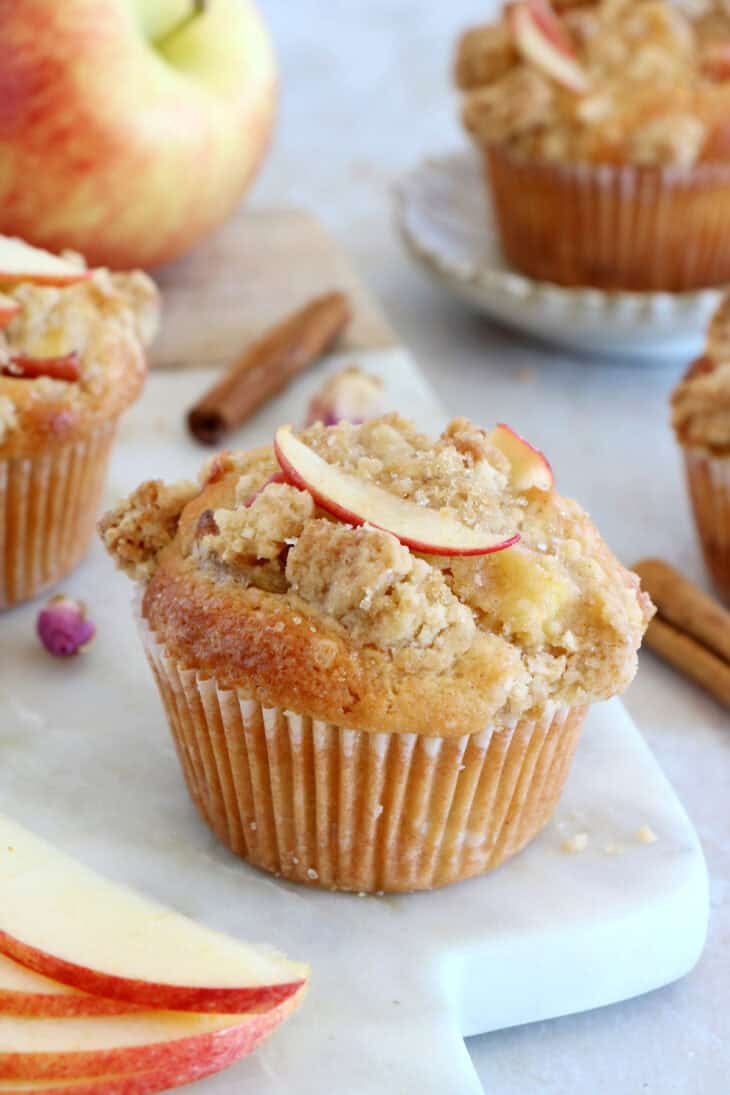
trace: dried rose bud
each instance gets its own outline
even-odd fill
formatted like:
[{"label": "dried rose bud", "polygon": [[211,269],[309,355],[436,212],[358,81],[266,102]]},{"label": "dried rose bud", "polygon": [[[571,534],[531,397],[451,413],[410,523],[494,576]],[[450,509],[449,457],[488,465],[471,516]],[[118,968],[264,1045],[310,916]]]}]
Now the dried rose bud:
[{"label": "dried rose bud", "polygon": [[310,401],[305,425],[321,422],[326,426],[335,425],[343,421],[359,424],[384,412],[385,406],[383,383],[380,378],[367,374],[354,365],[342,370],[329,379]]},{"label": "dried rose bud", "polygon": [[67,657],[75,655],[83,651],[93,639],[96,631],[95,626],[86,616],[86,609],[83,603],[70,599],[61,593],[51,598],[44,609],[39,614],[37,620],[37,633],[45,649],[52,655],[58,657]]}]

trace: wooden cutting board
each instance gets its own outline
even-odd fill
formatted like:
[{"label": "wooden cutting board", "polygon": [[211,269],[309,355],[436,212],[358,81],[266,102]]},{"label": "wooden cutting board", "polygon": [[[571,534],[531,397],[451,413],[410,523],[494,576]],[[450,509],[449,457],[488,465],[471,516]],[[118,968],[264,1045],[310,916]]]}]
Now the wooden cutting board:
[{"label": "wooden cutting board", "polygon": [[347,292],[355,315],[341,345],[344,350],[384,349],[397,345],[397,339],[384,314],[337,243],[311,214],[295,209],[250,211],[243,209],[216,234],[185,257],[154,272],[163,295],[162,329],[151,351],[151,366],[171,368],[228,364],[248,344],[281,317],[322,293],[336,288]]}]

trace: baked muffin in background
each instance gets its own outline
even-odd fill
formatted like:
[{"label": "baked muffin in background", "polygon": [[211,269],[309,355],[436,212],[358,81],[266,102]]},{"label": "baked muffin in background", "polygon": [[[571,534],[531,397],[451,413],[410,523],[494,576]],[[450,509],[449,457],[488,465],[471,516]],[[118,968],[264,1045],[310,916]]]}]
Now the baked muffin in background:
[{"label": "baked muffin in background", "polygon": [[[112,274],[102,269],[87,271],[80,256],[55,257],[0,236],[0,270],[4,270],[5,251],[21,257],[19,269],[37,270],[31,275],[3,273],[1,308],[9,318],[0,333],[0,609],[27,600],[64,577],[85,555],[92,538],[119,416],[141,391],[146,370],[143,346],[155,333],[158,311],[157,292],[151,280],[141,272]],[[45,284],[43,279],[58,280],[60,284]]]},{"label": "baked muffin in background", "polygon": [[671,396],[672,423],[684,457],[686,478],[697,529],[708,570],[716,587],[726,600],[730,601],[730,296],[724,299],[710,323],[704,354],[692,363]]},{"label": "baked muffin in background", "polygon": [[590,0],[582,3],[521,0],[506,6],[498,21],[465,32],[456,51],[455,79],[463,94],[463,121],[483,156],[503,251],[510,264],[531,277],[567,285],[610,289],[679,291],[730,282],[730,9],[720,0]]},{"label": "baked muffin in background", "polygon": [[[206,465],[199,484],[147,482],[100,522],[102,539],[119,566],[142,584],[141,619],[144,645],[159,687],[190,792],[204,819],[231,849],[254,865],[289,879],[331,889],[367,892],[429,889],[487,871],[524,847],[547,823],[559,799],[588,705],[624,690],[635,674],[637,650],[653,608],[637,581],[613,556],[579,506],[556,493],[546,459],[505,426],[488,432],[457,418],[435,442],[394,413],[361,424],[313,425],[296,437],[283,428],[270,448],[223,454]],[[430,528],[432,543],[412,546]],[[386,520],[399,527],[398,536],[383,530]]]}]

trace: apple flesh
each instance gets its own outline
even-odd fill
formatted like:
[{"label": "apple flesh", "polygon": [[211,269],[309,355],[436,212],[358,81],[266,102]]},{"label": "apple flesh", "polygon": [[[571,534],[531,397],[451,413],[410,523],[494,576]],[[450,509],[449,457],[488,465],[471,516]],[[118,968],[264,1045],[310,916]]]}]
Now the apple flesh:
[{"label": "apple flesh", "polygon": [[298,1004],[301,997],[296,995],[270,1011],[247,1014],[217,1015],[157,1011],[121,1016],[46,1019],[0,1016],[0,1076],[4,1079],[63,1079],[101,1077],[134,1072],[159,1071],[169,1086],[197,1078],[204,1071],[218,1071],[251,1052]]},{"label": "apple flesh", "polygon": [[16,822],[0,814],[0,952],[45,976],[85,992],[146,1007],[198,1012],[239,1012],[268,1009],[287,1000],[306,982],[308,967],[218,933],[105,879],[38,838]]},{"label": "apple flesh", "polygon": [[329,464],[293,434],[290,425],[277,429],[274,444],[276,457],[288,482],[310,493],[318,506],[344,522],[356,526],[367,524],[392,534],[405,546],[424,553],[446,556],[470,556],[487,554],[507,548],[519,540],[519,533],[508,537],[484,532],[468,527],[452,516],[395,496],[376,485],[365,481]]},{"label": "apple flesh", "polygon": [[122,1014],[138,1010],[136,1005],[89,995],[44,977],[0,954],[0,1015],[51,1017],[73,1017]]},{"label": "apple flesh", "polygon": [[0,284],[27,282],[48,286],[65,286],[79,282],[91,276],[89,271],[48,251],[32,246],[20,239],[7,236],[0,236]]},{"label": "apple flesh", "polygon": [[520,0],[508,8],[508,20],[518,50],[526,60],[540,68],[545,74],[570,91],[580,94],[587,90],[588,82],[586,74],[576,58],[572,42],[547,0]]},{"label": "apple flesh", "polygon": [[61,3],[0,4],[0,39],[3,45],[0,97],[6,106],[0,127],[0,230],[57,252],[67,247],[82,253],[90,264],[125,269],[157,265],[179,255],[223,222],[238,204],[264,156],[272,129],[276,100],[276,71],[269,37],[252,0],[209,0],[203,5],[191,0],[65,0]]},{"label": "apple flesh", "polygon": [[510,476],[512,485],[518,492],[534,488],[545,491],[551,490],[554,485],[554,478],[551,466],[544,454],[506,424],[500,423],[489,435],[490,442],[505,455],[510,463]]},{"label": "apple flesh", "polygon": [[0,292],[0,329],[5,328],[20,310],[20,304],[13,298],[5,294]]}]

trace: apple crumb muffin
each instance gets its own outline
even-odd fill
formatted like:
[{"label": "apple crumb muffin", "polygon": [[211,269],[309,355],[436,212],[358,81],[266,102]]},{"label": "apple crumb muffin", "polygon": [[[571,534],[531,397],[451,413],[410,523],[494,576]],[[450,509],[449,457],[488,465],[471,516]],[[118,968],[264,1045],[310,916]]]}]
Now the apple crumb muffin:
[{"label": "apple crumb muffin", "polygon": [[609,288],[682,290],[725,282],[730,276],[730,137],[730,11],[722,0],[590,0],[578,3],[521,0],[506,6],[498,20],[465,32],[458,43],[454,74],[463,98],[462,122],[483,153],[506,257],[528,275],[567,284]]},{"label": "apple crumb muffin", "polygon": [[[104,484],[107,464],[119,416],[141,391],[146,371],[144,348],[156,331],[159,299],[153,282],[142,272],[112,273],[103,269],[87,271],[81,257],[67,254],[60,259],[17,242],[0,236],[0,271],[5,271],[6,244],[12,257],[19,248],[32,269],[37,261],[39,274],[1,275],[0,326],[0,608],[27,599],[67,574],[88,549]],[[67,278],[65,283],[45,284],[47,278]],[[50,263],[51,274],[44,272],[46,262]]]},{"label": "apple crumb muffin", "polygon": [[[459,544],[408,547],[408,538],[346,511],[315,482],[303,489],[279,444],[245,453],[227,453],[205,466],[198,487],[146,484],[101,520],[101,536],[118,565],[144,585],[142,614],[148,652],[180,747],[189,787],[205,818],[234,850],[256,864],[303,881],[358,890],[426,888],[490,868],[525,844],[547,821],[559,795],[586,706],[623,690],[635,674],[637,649],[653,608],[636,579],[614,557],[579,506],[556,493],[546,459],[509,430],[485,432],[464,419],[455,419],[435,443],[395,413],[360,424],[312,425],[297,440],[346,486],[364,485],[380,505],[382,494],[431,519],[435,542],[447,520],[486,537],[483,554],[459,554]],[[279,830],[281,802],[266,810],[241,793],[239,779],[260,780],[263,755],[287,772],[268,771],[267,782],[281,778],[290,792],[305,781],[304,813],[285,838]],[[331,817],[326,841],[314,815],[343,807],[332,803],[327,764],[347,780],[357,818]],[[191,758],[224,749],[232,786],[215,788]],[[458,824],[458,803],[470,786],[474,795],[502,794],[499,809],[484,812],[474,803]],[[423,780],[431,780],[436,800],[415,828],[414,814]],[[345,863],[336,847],[348,825],[361,829],[362,849],[348,848]],[[436,852],[434,824],[449,845]],[[525,772],[535,767],[534,797]],[[403,748],[414,753],[404,769]]]}]

